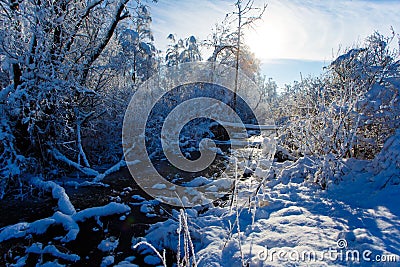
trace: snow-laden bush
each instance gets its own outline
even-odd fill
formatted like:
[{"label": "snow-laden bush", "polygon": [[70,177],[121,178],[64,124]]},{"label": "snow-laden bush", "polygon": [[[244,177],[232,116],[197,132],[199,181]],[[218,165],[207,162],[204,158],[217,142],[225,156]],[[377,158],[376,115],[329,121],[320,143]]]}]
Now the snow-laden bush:
[{"label": "snow-laden bush", "polygon": [[368,166],[369,170],[376,176],[373,178],[379,185],[379,189],[382,189],[389,185],[400,185],[400,128],[398,128],[393,136],[387,139],[381,151]]},{"label": "snow-laden bush", "polygon": [[1,116],[0,121],[0,175],[3,179],[0,179],[0,199],[4,198],[5,190],[8,186],[10,182],[13,182],[16,177],[18,178],[20,174],[26,170],[26,168],[30,166],[31,160],[27,159],[23,156],[18,153],[14,146],[15,138],[11,133],[9,122],[7,121],[5,116]]},{"label": "snow-laden bush", "polygon": [[288,87],[281,97],[281,106],[286,106],[286,113],[280,116],[288,118],[285,123],[281,134],[285,145],[299,154],[327,155],[331,153],[338,158],[351,157],[371,159],[378,153],[387,137],[391,135],[400,124],[400,108],[399,99],[400,77],[399,73],[400,69],[398,52],[389,49],[390,39],[376,33],[368,38],[364,48],[351,49],[331,63],[326,74],[319,78],[307,78],[291,87]]},{"label": "snow-laden bush", "polygon": [[285,147],[298,156],[311,155],[320,158],[320,169],[317,180],[322,187],[326,186],[328,178],[337,176],[340,172],[341,167],[336,164],[345,158],[373,159],[381,149],[386,139],[393,134],[395,129],[400,126],[400,67],[398,50],[391,50],[390,46],[396,35],[388,38],[376,33],[367,38],[364,47],[350,49],[331,63],[324,75],[318,78],[305,78],[300,82],[288,87],[279,99],[281,107],[285,109],[280,115],[283,125],[280,135],[281,141]]}]

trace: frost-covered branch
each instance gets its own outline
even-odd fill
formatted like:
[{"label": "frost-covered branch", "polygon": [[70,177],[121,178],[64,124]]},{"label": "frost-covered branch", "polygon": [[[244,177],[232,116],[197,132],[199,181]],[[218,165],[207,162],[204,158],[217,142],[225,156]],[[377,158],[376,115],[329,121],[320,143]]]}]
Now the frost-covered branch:
[{"label": "frost-covered branch", "polygon": [[95,177],[99,175],[99,172],[90,168],[81,166],[81,165],[69,159],[55,148],[52,149],[48,151],[54,156],[54,158],[69,165],[70,166],[75,168],[86,175],[91,176],[95,176]]},{"label": "frost-covered branch", "polygon": [[94,183],[99,182],[105,178],[107,176],[113,173],[118,171],[123,167],[127,165],[125,161],[123,160],[120,161],[108,169],[103,173],[96,176],[96,177],[93,181]]},{"label": "frost-covered branch", "polygon": [[109,42],[114,33],[117,26],[120,21],[127,17],[127,14],[122,14],[125,8],[125,6],[129,0],[119,0],[108,26],[103,37],[100,40],[99,44],[93,49],[91,53],[86,60],[83,67],[83,73],[81,81],[81,84],[85,84],[87,76],[89,72],[89,69],[93,63],[100,55]]}]

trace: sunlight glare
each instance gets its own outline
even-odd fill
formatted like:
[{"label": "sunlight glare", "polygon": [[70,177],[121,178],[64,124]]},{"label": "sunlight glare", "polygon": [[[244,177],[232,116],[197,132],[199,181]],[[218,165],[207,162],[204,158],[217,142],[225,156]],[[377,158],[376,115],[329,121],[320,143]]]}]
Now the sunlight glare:
[{"label": "sunlight glare", "polygon": [[254,25],[253,29],[249,29],[245,37],[246,42],[258,58],[265,60],[299,57],[293,53],[302,53],[303,47],[306,46],[308,34],[305,29],[303,20],[300,14],[289,6],[275,2],[274,5],[268,6],[267,11],[264,15],[263,18]]}]

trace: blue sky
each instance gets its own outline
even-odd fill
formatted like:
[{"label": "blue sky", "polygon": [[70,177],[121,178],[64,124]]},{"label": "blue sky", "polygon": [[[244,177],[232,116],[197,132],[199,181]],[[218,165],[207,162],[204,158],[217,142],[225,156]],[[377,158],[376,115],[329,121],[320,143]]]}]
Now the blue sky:
[{"label": "blue sky", "polygon": [[[308,75],[317,75],[322,72],[322,68],[338,55],[339,50],[362,42],[369,35],[376,31],[389,36],[391,26],[400,33],[400,17],[397,12],[400,8],[400,0],[308,0],[265,0],[268,6],[262,20],[258,21],[254,28],[245,30],[245,42],[262,62],[261,70],[267,77],[271,77],[281,86],[294,80],[300,80],[300,71],[304,77]],[[170,32],[182,37],[194,35],[200,40],[206,39],[215,23],[222,21],[226,14],[234,10],[234,1],[220,0],[159,0],[158,4],[151,4],[151,11],[153,15],[153,28],[156,44],[159,49],[164,50],[168,43],[166,38]],[[264,1],[255,0],[255,5],[262,5]]]}]

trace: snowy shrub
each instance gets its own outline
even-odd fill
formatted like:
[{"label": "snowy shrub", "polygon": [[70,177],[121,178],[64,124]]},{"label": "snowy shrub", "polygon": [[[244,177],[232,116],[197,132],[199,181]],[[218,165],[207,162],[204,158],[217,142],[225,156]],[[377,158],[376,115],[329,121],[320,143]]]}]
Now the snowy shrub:
[{"label": "snowy shrub", "polygon": [[398,51],[390,49],[390,45],[395,36],[388,38],[376,33],[367,38],[364,47],[350,49],[344,54],[340,56],[329,65],[325,74],[318,78],[306,78],[292,86],[288,86],[283,94],[279,98],[281,123],[280,140],[282,144],[297,156],[310,155],[320,158],[319,170],[315,179],[325,189],[329,179],[337,180],[337,176],[340,172],[341,167],[336,164],[345,158],[373,159],[381,149],[385,141],[400,125],[400,108],[399,101],[400,77],[399,73],[400,69]]},{"label": "snowy shrub", "polygon": [[27,162],[25,158],[16,151],[14,144],[15,138],[11,133],[9,124],[3,115],[1,118],[0,131],[0,155],[0,174],[2,178],[0,181],[0,199],[4,198],[5,191],[8,185],[12,180],[13,178],[17,177],[25,170],[25,166]]},{"label": "snowy shrub", "polygon": [[351,157],[371,159],[378,153],[387,137],[393,134],[393,129],[399,128],[399,88],[400,84],[399,67],[399,57],[396,51],[391,51],[388,46],[393,38],[387,38],[375,33],[366,40],[365,48],[351,49],[331,63],[326,74],[319,78],[308,78],[287,88],[281,97],[281,107],[287,106],[286,114],[280,116],[289,118],[284,125],[281,134],[282,142],[291,150],[301,155],[318,155],[322,156],[331,153],[337,158],[346,158]]},{"label": "snowy shrub", "polygon": [[387,139],[381,151],[368,166],[369,171],[375,175],[373,179],[379,183],[379,189],[383,189],[385,187],[389,185],[396,185],[400,184],[400,129],[397,129],[394,135]]}]

